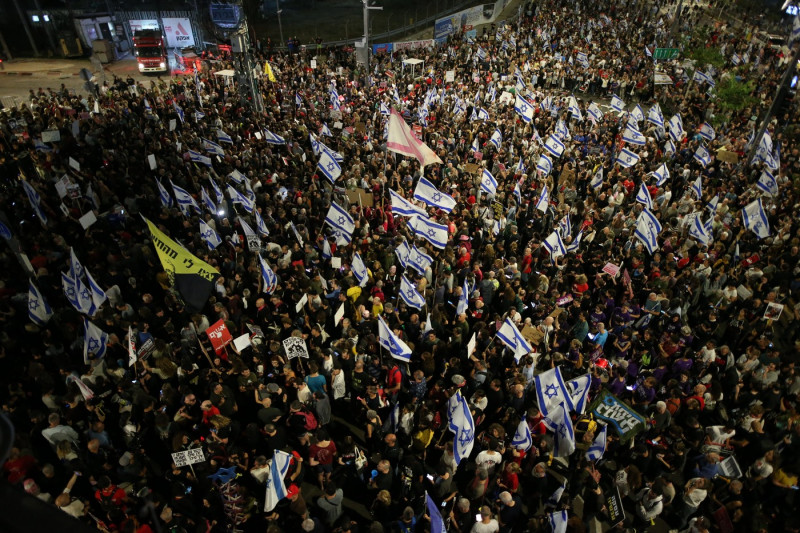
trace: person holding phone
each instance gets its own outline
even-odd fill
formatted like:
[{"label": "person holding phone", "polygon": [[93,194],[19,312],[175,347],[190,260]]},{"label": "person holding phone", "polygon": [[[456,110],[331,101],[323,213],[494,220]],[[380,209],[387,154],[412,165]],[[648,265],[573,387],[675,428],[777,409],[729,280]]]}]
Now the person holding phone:
[{"label": "person holding phone", "polygon": [[475,524],[471,528],[470,533],[498,533],[500,529],[498,521],[494,518],[491,510],[489,506],[485,505],[481,507],[480,512],[475,516],[476,520]]}]

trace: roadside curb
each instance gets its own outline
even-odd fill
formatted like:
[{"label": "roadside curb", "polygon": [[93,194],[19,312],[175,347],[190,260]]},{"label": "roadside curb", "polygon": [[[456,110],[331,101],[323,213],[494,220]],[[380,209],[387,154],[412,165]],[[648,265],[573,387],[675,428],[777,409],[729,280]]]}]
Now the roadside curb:
[{"label": "roadside curb", "polygon": [[31,72],[8,72],[2,71],[4,72],[0,72],[0,75],[11,76],[31,76],[35,73]]}]

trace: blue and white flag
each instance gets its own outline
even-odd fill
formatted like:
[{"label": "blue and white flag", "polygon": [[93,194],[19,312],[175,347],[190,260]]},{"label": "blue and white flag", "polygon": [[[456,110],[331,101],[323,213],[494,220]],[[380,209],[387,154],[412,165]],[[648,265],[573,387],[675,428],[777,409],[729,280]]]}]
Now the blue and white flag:
[{"label": "blue and white flag", "polygon": [[352,239],[352,234],[355,228],[354,220],[344,209],[334,202],[332,202],[325,219],[325,222],[332,226],[338,233],[337,236],[343,238],[348,245]]},{"label": "blue and white flag", "polygon": [[413,216],[420,215],[425,216],[426,214],[425,210],[413,204],[403,197],[391,189],[389,190],[392,204],[392,215],[409,216]]},{"label": "blue and white flag", "polygon": [[604,166],[600,165],[594,175],[589,185],[595,190],[599,189],[603,186],[604,172]]},{"label": "blue and white flag", "polygon": [[62,273],[62,286],[64,293],[68,300],[78,312],[92,316],[96,310],[89,289],[82,282],[79,278],[72,278],[65,273]]},{"label": "blue and white flag", "polygon": [[355,277],[358,282],[360,287],[365,287],[369,280],[369,275],[368,270],[359,253],[355,252],[352,258],[351,265],[351,269]]},{"label": "blue and white flag", "polygon": [[568,102],[568,110],[572,118],[578,121],[582,121],[583,117],[579,106],[577,100],[574,96],[570,96]]},{"label": "blue and white flag", "polygon": [[423,238],[429,242],[435,247],[443,250],[446,246],[449,238],[448,235],[447,226],[436,223],[426,217],[420,216],[416,216],[409,219],[407,223],[409,227],[413,230],[416,235]]},{"label": "blue and white flag", "polygon": [[502,143],[502,135],[499,129],[495,129],[495,130],[490,138],[489,143],[490,143],[495,146],[496,149],[499,150]]},{"label": "blue and white flag", "polygon": [[533,119],[535,109],[533,104],[521,96],[518,92],[516,95],[514,110],[519,114],[523,121],[527,123],[531,123]]},{"label": "blue and white flag", "polygon": [[476,117],[477,120],[481,120],[488,121],[490,117],[488,112],[487,110],[483,108],[479,108],[477,112]]},{"label": "blue and white flag", "polygon": [[85,364],[89,363],[88,353],[94,354],[95,360],[104,358],[107,350],[109,335],[92,323],[89,319],[84,318],[84,327],[85,333],[84,340],[83,359]]},{"label": "blue and white flag", "polygon": [[497,181],[488,169],[484,169],[482,173],[480,185],[480,189],[490,195],[495,195],[497,190]]},{"label": "blue and white flag", "polygon": [[544,147],[549,153],[555,157],[560,157],[565,149],[564,145],[555,135],[551,134],[545,142]]},{"label": "blue and white flag", "polygon": [[207,244],[208,248],[212,251],[216,249],[222,242],[222,240],[219,235],[214,229],[201,219],[200,218],[199,225],[200,231],[200,235],[203,241]]},{"label": "blue and white flag", "polygon": [[191,216],[191,207],[199,214],[201,211],[199,206],[191,195],[184,189],[176,185],[170,180],[171,185],[179,208],[184,216]]},{"label": "blue and white flag", "polygon": [[180,120],[182,124],[183,123],[185,122],[185,114],[183,110],[177,103],[177,101],[173,101],[173,105],[174,109]]},{"label": "blue and white flag", "polygon": [[264,510],[265,513],[269,513],[277,506],[278,502],[287,496],[287,490],[285,485],[284,478],[290,466],[292,455],[283,451],[275,450],[272,458],[268,475],[266,479],[266,492]]},{"label": "blue and white flag", "polygon": [[660,187],[670,178],[670,174],[668,169],[666,163],[662,163],[662,164],[659,168],[652,172],[653,177],[655,177],[657,181],[657,186]]},{"label": "blue and white flag", "polygon": [[456,201],[449,195],[440,191],[426,178],[420,177],[414,192],[414,198],[423,202],[428,205],[441,209],[449,214],[456,205]]},{"label": "blue and white flag", "polygon": [[575,57],[576,61],[584,68],[589,68],[589,64],[587,54],[583,52],[578,52]]},{"label": "blue and white flag", "polygon": [[525,173],[527,169],[524,163],[523,158],[524,157],[520,156],[518,163],[516,166],[516,171],[521,174]]},{"label": "blue and white flag", "polygon": [[662,112],[658,103],[656,102],[651,107],[648,112],[647,121],[653,123],[656,127],[663,128],[664,126],[664,118]]},{"label": "blue and white flag", "polygon": [[685,135],[685,133],[682,120],[679,114],[676,114],[669,120],[667,126],[668,126],[669,134],[674,143],[677,143],[681,141]]},{"label": "blue and white flag", "polygon": [[697,196],[698,200],[702,198],[702,176],[698,176],[696,180],[694,181],[690,187],[690,190]]},{"label": "blue and white flag", "polygon": [[701,83],[708,82],[708,75],[700,70],[701,69],[696,69],[691,80],[698,83]]},{"label": "blue and white flag", "polygon": [[218,144],[212,141],[206,139],[202,139],[202,143],[204,148],[207,152],[212,153],[219,156],[224,156],[225,153],[222,147]]},{"label": "blue and white flag", "polygon": [[613,95],[610,103],[610,107],[615,111],[619,113],[623,111],[625,107],[625,102],[616,95]]},{"label": "blue and white flag", "polygon": [[478,46],[478,50],[476,51],[476,55],[477,59],[481,61],[485,61],[487,58],[487,54],[485,50],[480,46]]},{"label": "blue and white flag", "polygon": [[704,122],[700,127],[698,132],[700,136],[709,141],[714,140],[716,136],[715,131],[711,125],[707,122]]},{"label": "blue and white flag", "polygon": [[76,255],[73,248],[70,246],[70,271],[69,276],[74,279],[82,279],[85,274],[85,270]]},{"label": "blue and white flag", "polygon": [[45,298],[31,280],[29,280],[28,307],[28,314],[31,321],[41,326],[45,325],[49,320],[53,314],[53,312]]},{"label": "blue and white flag", "polygon": [[658,244],[657,239],[662,227],[660,223],[652,212],[645,208],[637,219],[637,224],[635,232],[635,236],[639,239],[651,255],[658,249]]},{"label": "blue and white flag", "polygon": [[583,414],[588,404],[588,396],[591,384],[591,374],[585,374],[569,381],[565,383],[567,389],[569,405],[570,410],[579,414]]},{"label": "blue and white flag", "polygon": [[551,263],[557,258],[566,254],[566,248],[558,231],[553,231],[542,243],[545,249],[547,249],[550,254]]},{"label": "blue and white flag", "polygon": [[213,178],[209,178],[210,184],[215,195],[217,205],[221,204],[224,200],[224,196],[221,190]]},{"label": "blue and white flag", "polygon": [[667,139],[665,143],[664,150],[665,155],[670,155],[670,154],[674,155],[675,151],[675,145],[671,139]]},{"label": "blue and white flag", "polygon": [[277,287],[278,283],[277,277],[273,271],[260,254],[258,255],[263,284],[262,292],[268,294],[272,294]]},{"label": "blue and white flag", "polygon": [[[545,503],[545,507],[558,507],[560,501],[565,490],[566,486],[566,480],[564,480],[555,490],[547,500]],[[564,533],[563,531],[559,533]]]},{"label": "blue and white flag", "polygon": [[217,215],[217,206],[208,194],[204,186],[201,190],[201,200],[203,204],[210,213],[215,216]]},{"label": "blue and white flag", "polygon": [[295,95],[295,103],[297,107],[301,107],[302,105],[302,99],[299,94],[299,93],[296,92]]},{"label": "blue and white flag", "polygon": [[208,167],[212,167],[212,162],[210,158],[206,156],[199,152],[192,150],[188,150],[189,157],[192,162],[201,164]]},{"label": "blue and white flag", "polygon": [[544,176],[549,175],[552,170],[552,161],[546,154],[541,154],[536,166],[537,170],[541,172]]},{"label": "blue and white flag", "polygon": [[85,270],[87,281],[90,291],[93,303],[96,308],[100,308],[107,298],[107,296],[105,292],[93,278],[88,270]]},{"label": "blue and white flag", "polygon": [[756,185],[762,192],[770,196],[778,196],[779,188],[776,179],[772,173],[765,169],[762,173]]},{"label": "blue and white flag", "polygon": [[46,226],[47,222],[47,218],[40,205],[41,201],[40,195],[38,193],[27,180],[22,180],[22,186],[32,208],[43,226]]},{"label": "blue and white flag", "polygon": [[630,112],[630,117],[632,117],[636,122],[638,126],[638,123],[645,119],[644,113],[642,108],[641,105],[637,104],[635,108]]},{"label": "blue and white flag", "polygon": [[689,227],[689,235],[693,237],[703,245],[707,245],[712,241],[713,237],[711,222],[711,218],[705,223],[702,222],[701,217],[701,213],[693,213],[694,217]]},{"label": "blue and white flag", "polygon": [[561,119],[559,119],[556,124],[554,131],[554,135],[560,140],[566,140],[570,138],[569,130],[565,122]]},{"label": "blue and white flag", "polygon": [[395,254],[397,257],[400,264],[403,268],[408,268],[409,257],[411,253],[411,249],[408,245],[407,241],[403,240],[400,244],[395,247]]},{"label": "blue and white flag", "polygon": [[339,95],[335,87],[331,86],[329,93],[331,105],[334,110],[340,110],[340,100]]},{"label": "blue and white flag", "polygon": [[568,253],[572,253],[576,252],[579,248],[580,244],[583,234],[583,230],[580,230],[571,243],[567,245],[566,250]]},{"label": "blue and white flag", "polygon": [[379,344],[384,348],[388,350],[393,358],[409,363],[412,352],[408,346],[398,337],[394,333],[385,322],[382,316],[378,315]]},{"label": "blue and white flag", "polygon": [[568,521],[568,515],[567,510],[563,510],[548,514],[548,520],[550,525],[551,533],[566,533],[567,529]]},{"label": "blue and white flag", "polygon": [[639,146],[644,146],[646,143],[646,137],[641,133],[630,123],[629,123],[623,132],[623,140],[628,143]]},{"label": "blue and white flag", "polygon": [[711,162],[711,156],[709,152],[705,147],[701,145],[697,149],[694,154],[693,157],[699,164],[705,167]]},{"label": "blue and white flag", "polygon": [[196,121],[197,122],[198,122],[205,117],[205,113],[201,112],[203,111],[196,110],[194,113],[194,117]]},{"label": "blue and white flag", "polygon": [[381,102],[380,105],[380,111],[381,115],[387,116],[391,116],[391,112],[388,106],[383,102]]},{"label": "blue and white flag", "polygon": [[342,170],[340,165],[328,150],[320,150],[320,158],[317,165],[317,169],[333,184],[341,175]]},{"label": "blue and white flag", "polygon": [[652,53],[648,47],[646,46],[644,47],[645,51],[647,57],[653,57]]},{"label": "blue and white flag", "polygon": [[606,449],[607,435],[607,425],[603,424],[598,424],[599,428],[593,441],[587,450],[585,456],[588,461],[599,461],[603,456]]},{"label": "blue and white flag", "polygon": [[531,432],[529,427],[525,418],[523,418],[519,423],[511,443],[511,446],[518,450],[527,451],[530,449],[533,443]]},{"label": "blue and white flag", "polygon": [[637,202],[642,204],[649,209],[653,210],[653,202],[649,191],[646,186],[644,181],[640,186],[635,199]]},{"label": "blue and white flag", "polygon": [[448,400],[448,428],[454,435],[454,457],[456,465],[459,465],[462,460],[469,457],[473,447],[475,438],[475,424],[466,399],[462,396],[461,391],[457,390]]},{"label": "blue and white flag", "polygon": [[553,105],[553,101],[552,96],[546,96],[540,103],[540,107],[542,111],[549,112],[551,109]]},{"label": "blue and white flag", "polygon": [[41,140],[39,139],[34,139],[34,146],[37,151],[49,152],[53,152],[53,148],[46,144]]},{"label": "blue and white flag", "polygon": [[501,327],[497,330],[496,335],[504,344],[514,351],[515,360],[519,361],[521,357],[533,351],[531,345],[522,335],[510,318],[506,318]]},{"label": "blue and white flag", "polygon": [[744,226],[754,232],[760,240],[770,235],[770,230],[769,223],[760,198],[745,206],[742,210],[742,214]]},{"label": "blue and white flag", "polygon": [[411,249],[408,258],[408,265],[420,273],[424,275],[428,268],[432,265],[433,259],[432,257],[421,250],[414,244]]},{"label": "blue and white flag", "polygon": [[264,135],[264,139],[267,143],[277,145],[283,145],[287,143],[284,138],[276,134],[265,128],[263,131]]},{"label": "blue and white flag", "polygon": [[572,230],[571,220],[568,212],[559,222],[557,226],[557,230],[563,239],[571,236]]},{"label": "blue and white flag", "polygon": [[631,151],[626,148],[622,148],[617,156],[616,161],[619,165],[625,168],[629,168],[635,165],[639,162],[640,158],[638,155]]},{"label": "blue and white flag", "polygon": [[546,417],[551,416],[554,408],[562,403],[569,406],[571,400],[565,384],[561,375],[559,367],[556,367],[534,376],[534,383],[538,401],[539,411]]},{"label": "blue and white flag", "polygon": [[603,113],[599,106],[595,102],[591,102],[587,108],[587,114],[589,115],[590,119],[597,123],[603,119]]},{"label": "blue and white flag", "polygon": [[467,278],[465,277],[462,288],[462,291],[456,306],[456,316],[466,312],[468,310],[469,300],[469,288],[467,282]]},{"label": "blue and white flag", "polygon": [[401,275],[400,294],[401,299],[409,306],[418,310],[420,310],[426,304],[425,299],[419,292],[415,286],[408,280],[404,274]]},{"label": "blue and white flag", "polygon": [[258,211],[254,209],[253,214],[256,224],[256,228],[259,234],[264,236],[268,236],[269,232],[261,216]]},{"label": "blue and white flag", "polygon": [[575,451],[576,445],[573,424],[568,412],[567,401],[563,401],[549,409],[549,413],[543,421],[553,432],[554,436],[554,446],[553,455],[556,457],[567,457]]},{"label": "blue and white flag", "polygon": [[719,194],[717,194],[707,203],[706,208],[710,210],[712,214],[712,215],[716,214],[717,206],[718,208],[719,198]]},{"label": "blue and white flag", "polygon": [[10,240],[13,236],[10,229],[4,222],[0,221],[0,236],[7,240]]},{"label": "blue and white flag", "polygon": [[535,206],[536,209],[542,212],[546,212],[549,207],[549,193],[548,189],[546,185],[544,185]]},{"label": "blue and white flag", "polygon": [[220,142],[224,142],[226,143],[233,144],[233,139],[226,133],[222,130],[221,129],[217,129],[216,134]]},{"label": "blue and white flag", "polygon": [[161,202],[163,207],[168,208],[172,207],[173,203],[173,199],[172,198],[167,191],[160,182],[156,178],[156,181],[159,193],[159,198]]},{"label": "blue and white flag", "polygon": [[252,213],[254,209],[254,202],[246,195],[242,193],[236,189],[229,183],[227,189],[227,191],[230,196],[232,203],[242,205],[245,210],[249,213]]},{"label": "blue and white flag", "polygon": [[435,502],[431,499],[430,495],[426,493],[426,505],[427,511],[430,521],[430,533],[446,533],[445,523],[442,517],[439,509]]},{"label": "blue and white flag", "polygon": [[330,260],[332,256],[332,252],[330,244],[328,238],[324,238],[322,246],[321,255],[324,260]]}]

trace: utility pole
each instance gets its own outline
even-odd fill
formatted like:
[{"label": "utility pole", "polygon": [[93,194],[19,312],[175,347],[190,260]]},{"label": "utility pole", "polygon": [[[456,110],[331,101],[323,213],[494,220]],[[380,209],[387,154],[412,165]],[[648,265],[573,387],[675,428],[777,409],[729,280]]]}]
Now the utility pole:
[{"label": "utility pole", "polygon": [[369,10],[383,10],[383,7],[373,7],[369,6],[369,0],[362,0],[363,6],[364,32],[364,50],[366,55],[365,59],[366,69],[366,75],[365,77],[367,89],[370,87],[370,59],[371,51],[369,43]]},{"label": "utility pole", "polygon": [[276,0],[276,7],[279,30],[281,46],[285,45],[286,43],[283,36],[281,18],[281,14],[282,10],[280,8],[279,4],[280,0]]},{"label": "utility pole", "polygon": [[40,56],[39,50],[38,50],[25,14],[20,7],[18,0],[13,0],[16,9],[31,46],[36,57]]}]

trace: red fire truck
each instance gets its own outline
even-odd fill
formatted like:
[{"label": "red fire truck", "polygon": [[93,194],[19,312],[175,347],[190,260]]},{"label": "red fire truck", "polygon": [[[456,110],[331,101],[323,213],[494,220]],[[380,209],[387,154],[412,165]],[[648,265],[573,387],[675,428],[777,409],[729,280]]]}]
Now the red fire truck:
[{"label": "red fire truck", "polygon": [[151,30],[137,30],[134,34],[133,38],[135,54],[137,59],[138,67],[140,72],[166,72],[168,69],[168,58],[163,36],[160,30],[149,29]]}]

